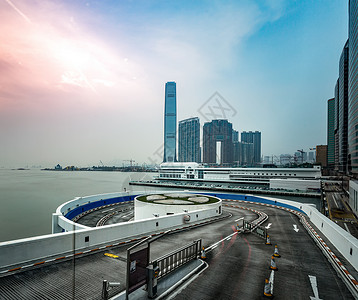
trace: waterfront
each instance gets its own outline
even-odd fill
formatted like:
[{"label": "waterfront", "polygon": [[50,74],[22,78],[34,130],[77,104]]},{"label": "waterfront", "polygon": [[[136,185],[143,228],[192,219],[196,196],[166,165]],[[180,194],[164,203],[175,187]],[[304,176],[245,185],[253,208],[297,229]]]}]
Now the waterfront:
[{"label": "waterfront", "polygon": [[[145,187],[128,185],[130,180],[150,180],[155,173],[144,173],[98,172],[94,171],[88,172],[83,171],[77,172],[42,171],[38,169],[24,170],[6,170],[2,169],[0,172],[1,207],[0,214],[0,225],[2,229],[0,232],[0,242],[16,239],[51,233],[51,216],[59,205],[78,196],[85,196],[89,195],[124,191],[124,187],[128,191],[151,191],[160,190],[160,188]],[[318,199],[305,198],[281,197],[283,198],[307,203],[308,202],[317,204]]]},{"label": "waterfront", "polygon": [[[132,173],[110,172],[72,172],[42,171],[38,169],[24,170],[6,170],[2,169],[0,172],[0,189],[1,193],[0,200],[1,205],[0,216],[0,242],[16,239],[51,233],[51,216],[59,205],[76,197],[89,195],[123,191],[124,189],[131,190],[135,188],[127,184],[131,180],[150,179],[153,173],[140,173],[136,172]],[[134,190],[149,190],[148,188],[138,187]]]}]

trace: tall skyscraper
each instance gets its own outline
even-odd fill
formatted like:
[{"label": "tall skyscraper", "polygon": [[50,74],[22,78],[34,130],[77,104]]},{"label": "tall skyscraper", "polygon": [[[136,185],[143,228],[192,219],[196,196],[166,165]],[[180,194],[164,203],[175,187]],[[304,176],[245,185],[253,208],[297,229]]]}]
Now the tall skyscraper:
[{"label": "tall skyscraper", "polygon": [[339,168],[339,78],[338,78],[336,83],[334,93],[335,91],[335,108],[334,119],[335,117],[334,126],[335,145],[335,149],[334,160],[335,158],[334,164],[334,168],[337,172]]},{"label": "tall skyscraper", "polygon": [[203,127],[203,162],[208,164],[231,165],[233,162],[233,152],[232,129],[232,124],[226,120],[213,120],[213,121],[205,123]]},{"label": "tall skyscraper", "polygon": [[254,144],[253,145],[253,164],[256,165],[260,164],[261,162],[261,132],[257,131],[253,132],[252,131],[246,132],[245,131],[241,133],[241,142],[250,143]]},{"label": "tall skyscraper", "polygon": [[339,122],[338,135],[339,151],[338,156],[339,164],[338,168],[340,172],[347,173],[348,142],[347,138],[348,128],[348,65],[349,57],[348,40],[343,49],[342,53],[340,57],[339,66],[339,86],[338,90],[339,112]]},{"label": "tall skyscraper", "polygon": [[165,86],[165,103],[164,126],[164,155],[163,162],[177,162],[176,155],[176,129],[177,125],[176,110],[176,82],[167,82]]},{"label": "tall skyscraper", "polygon": [[349,44],[348,81],[348,128],[348,143],[349,147],[348,156],[348,169],[353,173],[358,174],[358,120],[357,116],[358,106],[358,22],[357,24],[358,16],[358,0],[349,0]]},{"label": "tall skyscraper", "polygon": [[327,162],[328,166],[333,167],[335,162],[335,137],[334,133],[335,119],[335,98],[331,98],[333,99],[329,99],[327,103],[328,105],[327,127]]},{"label": "tall skyscraper", "polygon": [[200,122],[198,116],[193,118],[186,119],[179,122],[179,127],[178,131],[179,135],[178,149],[179,159],[180,162],[200,162],[201,158],[200,147]]}]

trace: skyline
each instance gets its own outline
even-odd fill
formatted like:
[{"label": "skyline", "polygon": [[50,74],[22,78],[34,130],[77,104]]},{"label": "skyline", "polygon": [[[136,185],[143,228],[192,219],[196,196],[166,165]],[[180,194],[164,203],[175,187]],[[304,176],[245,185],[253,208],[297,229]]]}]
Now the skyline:
[{"label": "skyline", "polygon": [[0,167],[21,167],[25,165],[95,165],[101,160],[106,164],[134,158],[138,163],[147,162],[163,144],[164,83],[170,81],[177,82],[177,104],[178,120],[197,116],[205,123],[198,111],[216,91],[226,100],[237,113],[229,120],[237,131],[262,131],[262,156],[289,153],[327,143],[326,138],[327,127],[326,102],[334,96],[334,86],[338,76],[338,61],[348,35],[348,2],[336,1],[293,2],[289,1],[234,1],[225,3],[200,1],[196,3],[186,2],[168,4],[160,1],[125,1],[120,3],[88,1],[20,1],[0,0],[0,15],[3,22],[0,33],[3,43],[0,49],[0,121],[1,154]]}]

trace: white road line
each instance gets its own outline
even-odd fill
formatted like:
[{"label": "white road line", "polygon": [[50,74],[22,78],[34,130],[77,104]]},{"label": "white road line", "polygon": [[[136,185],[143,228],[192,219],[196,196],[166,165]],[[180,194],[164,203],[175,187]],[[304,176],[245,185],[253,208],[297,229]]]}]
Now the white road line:
[{"label": "white road line", "polygon": [[310,280],[311,285],[314,295],[314,297],[310,296],[310,299],[313,300],[320,300],[318,292],[317,281],[316,276],[314,276],[308,275]]},{"label": "white road line", "polygon": [[238,233],[236,232],[233,233],[217,242],[213,244],[208,247],[207,246],[206,252],[210,252],[213,249],[223,241],[230,237],[230,238],[234,235]]},{"label": "white road line", "polygon": [[245,218],[243,217],[240,218],[235,220],[235,222],[237,222]]}]

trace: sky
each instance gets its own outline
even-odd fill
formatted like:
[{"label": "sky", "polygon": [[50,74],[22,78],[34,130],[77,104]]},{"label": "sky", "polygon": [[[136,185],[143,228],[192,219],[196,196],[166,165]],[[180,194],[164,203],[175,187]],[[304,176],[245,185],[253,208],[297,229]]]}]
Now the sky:
[{"label": "sky", "polygon": [[305,150],[326,143],[327,119],[327,99],[334,97],[334,86],[337,79],[339,58],[348,35],[348,1],[336,0],[265,0],[207,1],[121,0],[76,1],[42,0],[0,0],[0,146],[0,168],[33,166],[52,167],[56,164],[82,166],[99,165],[101,160],[105,165],[121,165],[132,158],[137,163],[160,163],[162,158],[163,137],[164,90],[166,81],[175,81],[177,85],[177,120],[198,116],[202,124],[211,120],[210,112],[221,106],[225,108],[214,112],[215,118],[227,118],[238,131],[262,131],[262,155],[292,154],[299,149]]}]

